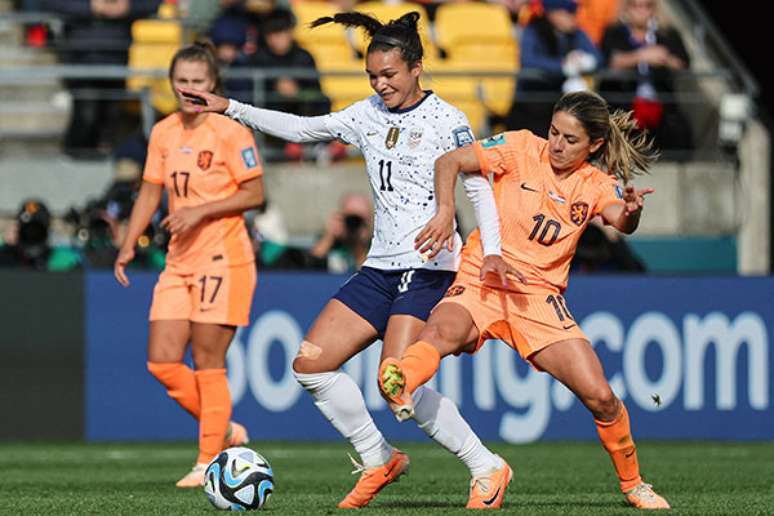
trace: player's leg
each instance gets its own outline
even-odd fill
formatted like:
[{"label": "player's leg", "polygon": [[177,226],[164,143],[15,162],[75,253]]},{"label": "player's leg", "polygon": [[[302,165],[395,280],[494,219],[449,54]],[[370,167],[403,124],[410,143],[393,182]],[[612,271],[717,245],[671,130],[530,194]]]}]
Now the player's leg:
[{"label": "player's leg", "polygon": [[192,353],[196,370],[194,374],[196,385],[200,395],[199,444],[199,454],[193,469],[177,483],[177,487],[197,487],[204,484],[204,471],[208,463],[223,449],[230,426],[232,407],[225,366],[225,355],[235,333],[235,327],[208,323],[193,323],[191,327]]},{"label": "player's leg", "polygon": [[[407,407],[420,428],[430,437],[463,461],[469,469],[473,479],[502,466],[502,461],[486,448],[464,419],[453,402],[430,387],[422,385],[413,392],[413,407]],[[391,308],[391,313],[384,336],[381,362],[388,358],[400,359],[410,345],[416,342],[434,308],[447,292],[455,278],[455,273],[447,271],[413,270],[404,273],[397,288],[398,294]],[[390,407],[397,416],[405,413],[400,407],[390,403]],[[477,339],[479,333],[475,332],[465,338]]]},{"label": "player's leg", "polygon": [[256,282],[256,271],[253,263],[239,266],[221,268],[195,274],[187,278],[187,283],[190,308],[192,354],[196,371],[194,375],[200,398],[199,441],[199,454],[193,470],[177,483],[178,487],[194,487],[204,484],[204,466],[225,447],[243,444],[248,441],[247,432],[242,426],[230,421],[232,407],[225,367],[226,353],[235,333],[236,326],[245,326],[249,321],[249,313]]},{"label": "player's leg", "polygon": [[[413,418],[419,427],[431,438],[460,459],[468,468],[473,479],[489,475],[492,471],[501,469],[504,464],[501,459],[485,447],[462,416],[457,407],[451,400],[426,385],[421,385],[413,393]],[[383,341],[382,361],[387,358],[400,358],[408,346],[416,340],[425,325],[425,321],[410,315],[401,314],[390,316]]]},{"label": "player's leg", "polygon": [[183,363],[183,358],[190,340],[190,321],[191,303],[187,285],[184,277],[164,271],[160,276],[154,289],[150,317],[147,366],[152,375],[158,379],[167,390],[167,394],[198,420],[200,411],[199,393],[197,388],[193,370]]},{"label": "player's leg", "polygon": [[417,338],[416,342],[407,347],[400,360],[389,356],[383,360],[380,366],[378,381],[383,396],[396,406],[413,406],[412,395],[416,389],[434,376],[440,365],[440,361],[444,356],[464,350],[475,345],[479,336],[479,332],[469,311],[463,306],[457,303],[441,303],[433,311]]},{"label": "player's leg", "polygon": [[151,373],[167,390],[168,395],[197,420],[200,416],[200,405],[199,394],[193,370],[182,361],[190,339],[190,320],[157,320],[150,322],[148,348],[148,369]]},{"label": "player's leg", "polygon": [[[298,381],[313,397],[318,408],[337,430],[353,445],[362,462],[362,475],[353,489],[339,504],[339,508],[358,508],[367,505],[380,490],[400,476],[408,467],[408,457],[388,444],[377,427],[368,411],[361,391],[353,379],[339,368],[342,364],[376,340],[378,332],[376,326],[384,325],[379,318],[385,315],[373,316],[371,323],[339,299],[335,298],[328,302],[306,335],[293,365],[293,371]],[[337,295],[355,303],[347,294],[363,286],[359,280],[353,285],[354,278]],[[385,314],[387,309],[381,308],[370,312],[376,314]],[[380,297],[374,291],[370,296],[373,303]]]},{"label": "player's leg", "polygon": [[629,417],[623,402],[616,397],[605,378],[602,366],[590,343],[586,340],[575,338],[553,343],[532,355],[531,360],[536,366],[550,374],[570,389],[591,412],[594,417],[600,439],[611,458],[620,482],[621,489],[630,504],[640,508],[669,508],[668,503],[653,491],[649,485],[642,482],[635,445],[631,433]]}]

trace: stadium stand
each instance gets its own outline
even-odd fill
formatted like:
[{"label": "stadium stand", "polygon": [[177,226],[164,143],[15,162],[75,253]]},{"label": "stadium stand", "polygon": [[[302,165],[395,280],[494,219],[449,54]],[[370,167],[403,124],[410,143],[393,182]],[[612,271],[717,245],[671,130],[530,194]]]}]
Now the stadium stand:
[{"label": "stadium stand", "polygon": [[[129,49],[129,68],[141,70],[166,69],[173,55],[180,47],[183,41],[183,28],[176,20],[160,19],[145,19],[136,21],[132,24],[132,43]],[[150,90],[152,106],[161,113],[167,114],[173,111],[177,105],[166,74],[160,76],[132,76],[127,82],[127,88],[131,91],[140,91],[146,88]]]}]

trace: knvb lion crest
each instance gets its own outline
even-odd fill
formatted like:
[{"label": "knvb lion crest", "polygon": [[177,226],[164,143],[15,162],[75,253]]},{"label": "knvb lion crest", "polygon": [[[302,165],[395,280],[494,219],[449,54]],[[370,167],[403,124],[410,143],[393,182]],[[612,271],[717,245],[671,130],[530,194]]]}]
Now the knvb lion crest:
[{"label": "knvb lion crest", "polygon": [[577,226],[581,226],[586,220],[588,216],[589,210],[589,205],[585,202],[576,202],[571,205],[570,212],[571,219]]},{"label": "knvb lion crest", "polygon": [[197,160],[197,165],[202,171],[206,171],[210,168],[213,156],[213,152],[205,150],[198,153]]}]

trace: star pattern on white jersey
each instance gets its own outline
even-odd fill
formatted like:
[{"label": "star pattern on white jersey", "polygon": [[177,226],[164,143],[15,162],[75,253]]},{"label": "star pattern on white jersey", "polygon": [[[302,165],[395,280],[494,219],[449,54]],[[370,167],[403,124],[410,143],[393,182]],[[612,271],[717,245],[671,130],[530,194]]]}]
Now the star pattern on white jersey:
[{"label": "star pattern on white jersey", "polygon": [[358,146],[363,154],[375,202],[374,235],[365,265],[384,270],[419,268],[455,271],[457,267],[462,241],[457,234],[453,251],[444,250],[432,260],[425,262],[419,252],[414,249],[414,238],[436,212],[434,189],[434,162],[440,155],[474,141],[469,122],[463,113],[431,92],[427,92],[422,100],[408,109],[390,111],[376,95],[355,103],[341,111],[329,114],[325,122],[331,132],[343,141]]}]

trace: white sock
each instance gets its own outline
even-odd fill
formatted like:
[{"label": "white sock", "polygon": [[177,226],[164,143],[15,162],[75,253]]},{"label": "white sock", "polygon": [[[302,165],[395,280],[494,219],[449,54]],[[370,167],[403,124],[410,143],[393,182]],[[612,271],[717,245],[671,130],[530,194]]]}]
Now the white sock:
[{"label": "white sock", "polygon": [[340,433],[352,444],[366,468],[370,468],[383,465],[390,459],[393,449],[386,441],[375,425],[366,407],[362,393],[352,378],[340,371],[309,374],[293,372],[296,379],[315,399],[315,405]]},{"label": "white sock", "polygon": [[455,404],[449,399],[425,385],[419,387],[412,395],[414,402],[414,418],[421,429],[431,438],[461,459],[469,469],[473,477],[481,476],[502,466],[502,460],[486,448],[461,415]]}]

